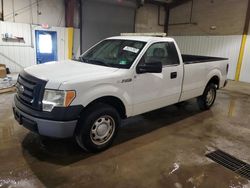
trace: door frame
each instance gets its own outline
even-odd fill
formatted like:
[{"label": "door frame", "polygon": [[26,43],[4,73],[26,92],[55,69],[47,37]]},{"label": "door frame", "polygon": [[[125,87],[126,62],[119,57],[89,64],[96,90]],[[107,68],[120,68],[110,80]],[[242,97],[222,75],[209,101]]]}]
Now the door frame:
[{"label": "door frame", "polygon": [[[55,46],[56,44],[55,55],[55,61],[59,60],[58,59],[58,32],[55,30],[48,30],[41,28],[36,28],[38,29],[34,29],[33,36],[34,40],[32,41],[36,41],[33,43],[35,43],[34,47],[35,53],[35,64],[39,64],[37,60],[37,50],[38,40],[36,36],[36,33],[40,31],[41,32],[45,32],[52,33],[52,32],[56,34],[56,39]],[[53,41],[52,42],[53,44]]]},{"label": "door frame", "polygon": [[[166,40],[167,41],[152,41],[146,45],[139,56],[138,56],[134,65],[132,68],[134,72],[133,75],[134,79],[133,86],[133,91],[135,91],[139,89],[134,87],[136,87],[136,82],[138,81],[143,82],[142,78],[140,77],[147,77],[145,76],[151,77],[149,80],[154,80],[152,77],[154,77],[159,80],[168,82],[168,84],[170,84],[172,79],[172,82],[180,81],[179,85],[173,84],[176,85],[175,90],[179,90],[179,92],[159,97],[153,98],[145,102],[141,102],[135,103],[134,99],[135,99],[134,95],[136,94],[133,92],[133,115],[137,115],[143,113],[156,109],[171,105],[178,102],[180,98],[181,94],[183,77],[184,75],[182,61],[181,63],[177,47],[176,49],[178,56],[180,62],[177,64],[168,65],[164,65],[162,68],[162,72],[160,73],[149,73],[137,74],[136,69],[144,55],[151,46],[158,43],[167,43],[171,42],[175,44],[175,48],[177,46],[176,45],[174,41],[170,41]],[[171,71],[172,72],[176,72],[178,73],[178,77],[173,79],[170,78]],[[167,92],[163,90],[161,92],[165,93]],[[137,105],[137,108],[135,108],[135,105]],[[179,89],[177,88],[180,87]],[[161,90],[156,90],[159,91]]]}]

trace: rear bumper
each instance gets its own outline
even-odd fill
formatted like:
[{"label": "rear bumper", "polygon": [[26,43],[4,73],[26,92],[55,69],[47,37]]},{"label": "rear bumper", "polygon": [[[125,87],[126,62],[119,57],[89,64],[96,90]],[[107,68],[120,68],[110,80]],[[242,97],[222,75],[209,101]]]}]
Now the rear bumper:
[{"label": "rear bumper", "polygon": [[67,120],[53,120],[44,118],[36,117],[25,112],[21,109],[17,108],[16,101],[13,104],[13,111],[15,119],[17,120],[19,124],[33,132],[37,133],[41,135],[46,136],[58,138],[63,138],[72,137],[74,134],[75,128],[78,120],[77,119],[73,120],[65,121]]}]

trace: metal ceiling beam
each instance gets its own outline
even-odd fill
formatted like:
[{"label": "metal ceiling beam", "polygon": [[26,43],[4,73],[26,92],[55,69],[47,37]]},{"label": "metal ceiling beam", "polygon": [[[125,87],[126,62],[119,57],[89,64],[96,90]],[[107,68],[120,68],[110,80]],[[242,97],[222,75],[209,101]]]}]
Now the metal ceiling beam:
[{"label": "metal ceiling beam", "polygon": [[192,1],[190,0],[176,0],[172,3],[171,3],[169,8],[171,9],[186,3]]},{"label": "metal ceiling beam", "polygon": [[[170,9],[186,3],[192,0],[144,0],[144,3],[147,3],[157,5],[164,6],[164,8],[167,4],[168,5]],[[141,0],[137,0],[137,2],[141,2]]]},{"label": "metal ceiling beam", "polygon": [[148,0],[144,0],[144,3],[147,3],[157,5],[164,6],[168,3],[160,2],[162,1]]},{"label": "metal ceiling beam", "polygon": [[145,1],[141,0],[137,0],[138,6],[138,7],[142,5],[143,5],[142,2],[145,3],[152,4],[165,7],[166,6],[168,6],[169,9],[171,9],[181,5],[189,2],[193,0],[143,0]]}]

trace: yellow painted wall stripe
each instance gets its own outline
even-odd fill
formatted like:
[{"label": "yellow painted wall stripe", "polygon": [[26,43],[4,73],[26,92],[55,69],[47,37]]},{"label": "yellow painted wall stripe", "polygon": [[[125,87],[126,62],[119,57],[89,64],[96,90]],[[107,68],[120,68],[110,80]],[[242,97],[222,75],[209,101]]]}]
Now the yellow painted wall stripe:
[{"label": "yellow painted wall stripe", "polygon": [[240,51],[238,59],[236,71],[235,78],[236,81],[239,81],[241,69],[244,55],[245,47],[247,36],[246,34],[243,34],[242,38],[241,43]]},{"label": "yellow painted wall stripe", "polygon": [[69,27],[67,28],[68,38],[68,58],[71,59],[72,59],[73,51],[73,43],[74,31],[73,27]]}]

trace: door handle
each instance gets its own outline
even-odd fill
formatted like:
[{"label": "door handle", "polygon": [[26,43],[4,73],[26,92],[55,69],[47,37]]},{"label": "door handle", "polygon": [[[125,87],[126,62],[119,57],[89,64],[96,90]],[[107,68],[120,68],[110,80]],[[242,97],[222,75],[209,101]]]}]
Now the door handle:
[{"label": "door handle", "polygon": [[171,72],[170,77],[172,79],[178,78],[177,77],[177,72]]}]

